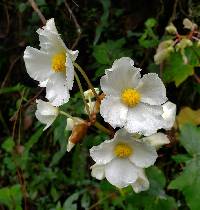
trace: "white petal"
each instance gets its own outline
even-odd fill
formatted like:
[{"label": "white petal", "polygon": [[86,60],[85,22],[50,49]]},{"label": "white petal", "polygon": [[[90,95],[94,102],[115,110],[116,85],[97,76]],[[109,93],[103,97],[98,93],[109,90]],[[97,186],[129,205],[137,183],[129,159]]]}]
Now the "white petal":
[{"label": "white petal", "polygon": [[58,115],[58,108],[54,107],[48,102],[47,102],[40,100],[36,100],[37,104],[37,109],[35,113],[36,117],[41,123],[46,124],[46,127],[43,129],[45,130],[51,125]]},{"label": "white petal", "polygon": [[161,115],[163,114],[162,106],[157,106],[149,105],[142,103],[141,103],[136,106],[137,107],[129,108],[127,116],[127,121],[124,127],[129,133],[137,133],[137,132],[145,135],[146,136],[150,135],[154,133],[159,129],[162,128],[164,121]]},{"label": "white petal", "polygon": [[137,172],[138,168],[127,159],[121,159],[115,158],[109,163],[105,165],[105,176],[108,181],[112,184],[119,188],[122,188],[127,186],[130,184],[131,184],[136,181],[137,177]]},{"label": "white petal", "polygon": [[55,25],[54,19],[50,19],[49,21],[48,19],[46,26],[43,27],[37,30],[37,32],[39,35],[40,44],[41,50],[45,51],[50,54],[52,55],[53,54],[59,53],[65,51],[67,51],[67,48],[59,35]]},{"label": "white petal", "polygon": [[43,29],[51,31],[58,34],[58,32],[56,28],[54,18],[50,18],[52,19],[47,20],[46,25],[42,27]]},{"label": "white petal", "polygon": [[51,57],[47,54],[46,53],[34,48],[30,47],[26,47],[25,51],[24,52],[24,59],[27,71],[28,74],[34,79],[40,82],[43,82],[48,79],[49,76],[53,74],[53,73],[51,70]]},{"label": "white petal", "polygon": [[156,73],[149,73],[145,75],[144,75],[140,81],[138,86],[137,89],[141,94],[141,101],[145,103],[147,103],[151,105],[160,105],[167,101],[166,94],[166,89],[163,83]]},{"label": "white petal", "polygon": [[133,190],[137,193],[138,193],[142,191],[145,191],[149,189],[149,185],[150,185],[148,180],[145,174],[144,169],[138,169],[138,177],[136,181],[132,184],[131,183]]},{"label": "white petal", "polygon": [[[115,60],[112,66],[112,67],[113,68],[108,71],[112,71],[118,68],[121,69],[132,69],[136,68],[134,66],[134,62],[131,58],[127,57],[123,57],[119,59],[117,59]],[[140,69],[138,68],[138,70],[142,70]]]},{"label": "white petal", "polygon": [[141,77],[140,73],[140,69],[137,68],[133,66],[133,61],[129,58],[122,58],[120,59],[115,61],[112,67],[112,70],[108,71],[106,71],[106,75],[103,76],[100,81],[101,88],[103,92],[107,95],[111,95],[120,96],[123,89],[128,88],[134,88],[138,85],[140,77]]},{"label": "white petal", "polygon": [[69,90],[71,90],[73,86],[74,78],[74,67],[71,59],[69,54],[67,52],[66,55],[66,76],[67,86]]},{"label": "white petal", "polygon": [[169,144],[170,142],[168,138],[165,134],[161,133],[157,133],[150,136],[146,137],[145,137],[142,139],[143,141],[148,143],[157,149],[159,149],[162,145]]},{"label": "white petal", "polygon": [[118,127],[122,127],[123,126],[125,122],[127,117],[128,107],[121,103],[119,98],[110,96],[106,96],[101,103],[100,109],[100,113],[106,122],[110,123],[114,128]]},{"label": "white petal", "polygon": [[165,129],[170,129],[173,125],[175,120],[176,114],[176,105],[174,103],[167,101],[169,102],[167,102],[162,106],[163,108],[164,113],[163,113],[162,117],[164,118],[165,122],[164,126],[162,127]]},{"label": "white petal", "polygon": [[104,165],[94,164],[95,165],[91,166],[92,172],[91,173],[92,177],[97,178],[95,179],[101,180],[105,178],[105,166]]},{"label": "white petal", "polygon": [[67,87],[66,81],[66,77],[64,73],[54,73],[49,79],[48,84],[47,82],[46,93],[46,97],[52,104],[52,105],[56,106],[60,106],[67,102],[68,102],[70,95],[69,96],[69,91]]},{"label": "white petal", "polygon": [[113,140],[107,140],[102,143],[101,144],[97,146],[93,146],[90,150],[90,155],[94,161],[98,164],[105,164],[109,162],[114,158],[114,154],[113,150],[115,145],[115,139],[111,139]]},{"label": "white petal", "polygon": [[150,145],[145,143],[139,142],[133,140],[129,143],[132,145],[133,151],[132,155],[129,158],[133,164],[134,162],[134,164],[139,167],[146,168],[154,164],[158,156],[155,148]]}]

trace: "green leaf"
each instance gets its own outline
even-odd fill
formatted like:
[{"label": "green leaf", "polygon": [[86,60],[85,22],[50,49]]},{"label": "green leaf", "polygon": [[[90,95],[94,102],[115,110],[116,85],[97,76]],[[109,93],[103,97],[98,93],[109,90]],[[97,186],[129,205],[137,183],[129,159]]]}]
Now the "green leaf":
[{"label": "green leaf", "polygon": [[74,193],[66,199],[63,205],[63,210],[70,210],[68,209],[73,210],[77,210],[77,204],[73,202],[76,202],[78,199],[80,195],[80,192],[75,192],[77,193]]},{"label": "green leaf", "polygon": [[15,143],[11,137],[8,137],[2,144],[1,146],[3,150],[4,149],[6,152],[11,153],[12,152],[15,145]]},{"label": "green leaf", "polygon": [[20,185],[13,185],[15,186],[2,188],[0,190],[0,204],[2,204],[6,206],[11,210],[15,209],[22,210],[21,206],[22,198],[22,194]]},{"label": "green leaf", "polygon": [[178,155],[172,156],[172,159],[177,163],[182,163],[186,162],[192,158],[188,155],[187,154],[183,155],[185,154],[180,154]]},{"label": "green leaf", "polygon": [[194,69],[192,65],[190,64],[184,64],[181,54],[177,52],[171,54],[166,63],[164,66],[163,73],[163,78],[165,82],[170,82],[174,81],[176,85],[177,86],[178,86],[190,76],[193,75],[194,71]]},{"label": "green leaf", "polygon": [[199,196],[200,192],[200,169],[199,171],[200,165],[200,128],[194,126],[189,124],[182,126],[181,131],[180,140],[181,144],[185,147],[189,154],[193,156],[193,158],[192,158],[186,162],[186,165],[182,173],[178,176],[172,181],[171,182],[168,187],[170,189],[176,189],[182,191],[185,197],[187,203],[191,210],[199,210],[200,208]]},{"label": "green leaf", "polygon": [[190,155],[195,155],[200,154],[200,128],[196,127],[195,126],[190,124],[187,124],[183,126],[182,125],[181,130],[180,141],[181,143]]},{"label": "green leaf", "polygon": [[167,187],[170,189],[177,189],[183,192],[184,195],[186,199],[186,201],[191,210],[199,210],[200,208],[199,196],[200,192],[200,169],[199,171],[200,165],[200,159],[199,157],[197,158],[193,158],[191,161],[187,162],[186,166],[180,176],[178,176],[175,180],[171,181],[170,185]]},{"label": "green leaf", "polygon": [[1,88],[0,90],[0,94],[4,94],[16,92],[21,92],[24,87],[23,85],[19,84],[16,85],[11,87]]},{"label": "green leaf", "polygon": [[177,209],[177,206],[175,200],[171,197],[167,195],[166,194],[164,190],[164,189],[166,182],[165,176],[161,170],[154,166],[149,168],[146,171],[150,184],[150,188],[148,191],[139,193],[140,194],[131,194],[127,196],[127,200],[129,204],[132,204],[132,208],[136,209],[153,210],[162,210],[160,209],[168,210],[172,210]]}]

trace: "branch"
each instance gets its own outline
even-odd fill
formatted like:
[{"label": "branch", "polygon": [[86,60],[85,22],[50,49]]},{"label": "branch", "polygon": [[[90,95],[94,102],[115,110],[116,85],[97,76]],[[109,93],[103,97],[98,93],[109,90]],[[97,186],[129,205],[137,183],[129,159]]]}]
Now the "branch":
[{"label": "branch", "polygon": [[74,49],[78,43],[80,39],[81,35],[81,28],[74,14],[69,6],[69,5],[66,0],[64,2],[64,3],[67,9],[71,16],[76,28],[77,36],[77,37],[72,46],[71,49]]},{"label": "branch", "polygon": [[34,11],[36,12],[40,19],[44,26],[46,23],[46,19],[38,7],[35,1],[33,0],[28,0]]}]

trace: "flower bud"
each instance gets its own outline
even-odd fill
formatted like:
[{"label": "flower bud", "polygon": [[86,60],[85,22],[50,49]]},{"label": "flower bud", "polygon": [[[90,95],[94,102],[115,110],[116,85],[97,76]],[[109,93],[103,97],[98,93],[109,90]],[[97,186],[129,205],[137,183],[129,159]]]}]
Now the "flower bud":
[{"label": "flower bud", "polygon": [[191,21],[187,18],[186,17],[183,21],[184,28],[188,29],[193,30],[197,28],[197,25]]},{"label": "flower bud", "polygon": [[88,126],[87,122],[79,118],[75,118],[73,119],[69,118],[68,117],[67,122],[66,130],[72,130],[72,132],[68,140],[67,149],[68,152],[70,152],[73,147],[83,139],[87,132]]},{"label": "flower bud", "polygon": [[187,47],[189,47],[193,45],[192,41],[186,38],[185,38],[181,39],[181,40],[175,47],[177,51],[180,50],[182,50],[186,48]]},{"label": "flower bud", "polygon": [[174,43],[173,40],[168,40],[161,42],[158,47],[156,54],[154,56],[154,60],[156,64],[158,64],[162,63],[165,59],[169,57],[170,53],[174,51],[173,44]]},{"label": "flower bud", "polygon": [[[90,100],[95,97],[91,89],[88,89],[88,90],[84,92],[84,95],[87,100]],[[94,88],[97,94],[99,94],[99,92],[100,92],[98,88]]]},{"label": "flower bud", "polygon": [[174,34],[172,35],[177,34],[177,30],[175,26],[171,23],[170,22],[170,26],[169,24],[165,29],[169,34]]}]

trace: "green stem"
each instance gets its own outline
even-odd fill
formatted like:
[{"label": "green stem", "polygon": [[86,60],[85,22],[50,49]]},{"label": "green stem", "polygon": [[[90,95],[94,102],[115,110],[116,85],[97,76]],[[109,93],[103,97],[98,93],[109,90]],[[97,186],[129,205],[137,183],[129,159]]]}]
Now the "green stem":
[{"label": "green stem", "polygon": [[104,132],[108,134],[109,135],[113,134],[112,133],[111,131],[98,122],[96,121],[94,125],[95,127]]},{"label": "green stem", "polygon": [[85,98],[83,89],[79,78],[76,72],[75,73],[75,78],[77,82],[78,86],[79,87],[82,98],[85,105],[88,116],[90,117],[90,114],[89,107]]},{"label": "green stem", "polygon": [[69,114],[65,112],[60,110],[59,113],[62,115],[66,116],[68,118],[72,118],[70,119],[74,120],[74,117],[73,117]]},{"label": "green stem", "polygon": [[98,99],[98,95],[95,90],[90,80],[83,69],[76,63],[74,63],[74,66],[77,67],[75,68],[79,70],[79,71],[82,75],[87,83],[89,87],[92,91],[95,97]]}]

